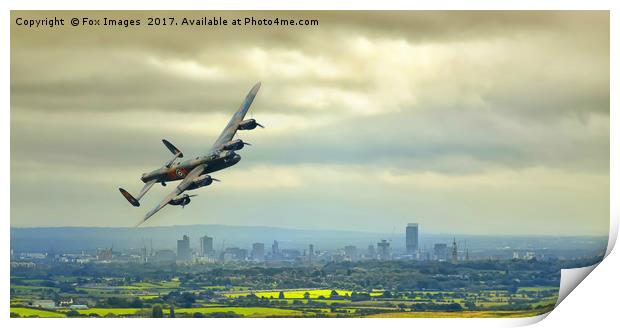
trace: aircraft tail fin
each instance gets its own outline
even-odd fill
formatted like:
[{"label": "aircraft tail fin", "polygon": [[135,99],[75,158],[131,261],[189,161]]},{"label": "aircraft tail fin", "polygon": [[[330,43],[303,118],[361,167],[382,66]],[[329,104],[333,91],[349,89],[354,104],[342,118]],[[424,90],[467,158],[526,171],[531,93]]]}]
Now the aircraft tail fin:
[{"label": "aircraft tail fin", "polygon": [[140,205],[139,201],[135,198],[128,192],[124,189],[123,188],[119,188],[119,190],[121,193],[127,200],[130,203],[134,206],[137,207],[141,206]]}]

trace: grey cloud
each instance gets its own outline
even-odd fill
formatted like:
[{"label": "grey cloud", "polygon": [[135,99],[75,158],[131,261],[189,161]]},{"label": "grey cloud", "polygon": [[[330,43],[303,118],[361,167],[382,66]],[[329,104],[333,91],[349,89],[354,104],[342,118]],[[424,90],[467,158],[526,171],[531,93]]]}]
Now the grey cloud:
[{"label": "grey cloud", "polygon": [[[452,174],[467,174],[500,167],[521,168],[544,166],[580,171],[609,172],[609,133],[606,116],[594,115],[587,121],[565,119],[551,122],[526,120],[520,121],[513,118],[477,110],[435,108],[424,111],[406,110],[397,113],[339,120],[322,127],[298,130],[292,129],[284,135],[270,135],[269,131],[257,130],[238,135],[255,145],[242,152],[248,163],[289,164],[315,163],[320,164],[359,164],[409,171],[435,171]],[[189,156],[205,152],[216,136],[199,135],[181,130],[163,131],[157,125],[147,130],[138,131],[129,127],[115,126],[113,120],[104,124],[91,124],[87,126],[49,125],[44,122],[34,122],[13,124],[12,138],[13,159],[18,160],[33,160],[41,162],[72,163],[94,167],[122,167],[139,165],[148,170],[169,156],[159,139],[166,138],[172,141]],[[256,117],[260,119],[260,111]]]},{"label": "grey cloud", "polygon": [[[381,62],[352,62],[351,50],[345,41],[360,37],[367,38],[371,42],[386,40],[401,40],[415,46],[450,45],[458,55],[466,43],[478,44],[482,47],[506,43],[508,48],[480,61],[475,52],[460,60],[456,57],[438,72],[435,79],[423,80],[425,90],[411,90],[415,95],[422,98],[444,93],[447,98],[456,91],[475,92],[492,107],[511,108],[531,114],[555,112],[578,106],[580,110],[605,110],[608,106],[609,57],[607,21],[601,18],[605,13],[530,12],[516,14],[499,12],[371,13],[319,13],[292,13],[292,17],[320,17],[324,22],[323,26],[297,33],[275,28],[244,29],[242,34],[231,28],[211,30],[195,29],[162,29],[154,33],[152,29],[118,30],[90,29],[43,30],[33,34],[13,27],[11,92],[13,105],[30,108],[76,110],[162,109],[176,111],[220,111],[238,98],[239,85],[251,85],[255,80],[266,79],[278,92],[263,100],[270,108],[291,112],[302,110],[311,113],[313,109],[291,103],[294,87],[319,87],[330,90],[368,93],[371,97],[378,83],[390,84],[369,75],[355,74],[355,65],[359,65],[359,72],[364,74],[365,66],[381,67]],[[265,75],[248,63],[244,56],[255,49],[269,51],[268,56],[278,51],[296,51],[310,59],[320,59],[331,65],[352,67],[351,72],[331,78],[320,75],[320,66],[302,76],[288,77],[276,74]],[[189,61],[208,67],[222,68],[222,75],[205,79],[193,79],[168,73],[148,64],[148,59]],[[185,13],[194,17],[218,15],[214,13]],[[127,14],[110,12],[95,15],[122,16]],[[265,66],[280,59],[266,57]],[[330,111],[346,110],[332,105]],[[283,13],[263,13],[264,17]],[[415,77],[419,72],[404,72]]]},{"label": "grey cloud", "polygon": [[[242,151],[243,162],[232,170],[244,171],[263,166],[349,167],[352,173],[383,168],[400,177],[429,172],[453,178],[485,176],[499,170],[510,170],[520,174],[534,168],[574,175],[594,176],[592,186],[598,196],[608,194],[608,187],[597,178],[609,175],[609,16],[607,12],[276,12],[257,15],[320,18],[320,27],[298,29],[268,28],[178,29],[24,29],[11,26],[11,224],[38,224],[51,216],[68,224],[95,224],[80,221],[67,198],[86,203],[76,207],[87,212],[102,211],[95,217],[114,216],[113,222],[120,225],[136,216],[114,190],[119,183],[137,187],[139,174],[161,164],[169,156],[159,140],[167,137],[190,156],[206,150],[215,138],[214,123],[200,115],[231,115],[255,80],[264,81],[254,106],[256,119],[266,119],[267,130],[243,132],[240,136],[255,145]],[[372,186],[374,199],[390,198],[389,211],[377,204],[365,209],[354,207],[362,196],[339,191],[321,199],[330,185],[315,186],[308,184],[291,193],[286,190],[263,191],[223,189],[222,193],[212,193],[189,213],[207,208],[220,217],[241,198],[249,204],[235,220],[248,223],[252,209],[278,206],[278,199],[290,200],[284,212],[274,220],[281,223],[301,210],[318,215],[326,225],[342,215],[344,227],[358,217],[368,221],[386,211],[393,217],[407,216],[404,194],[415,193],[420,213],[450,217],[454,224],[459,218],[441,205],[450,199],[455,212],[471,213],[469,219],[476,221],[474,205],[485,202],[451,193],[449,188],[427,194],[422,189],[394,189],[387,185]],[[540,212],[556,220],[569,212],[584,213],[571,207],[583,195],[579,193],[558,195],[547,207],[538,203]],[[491,194],[509,207],[514,191],[507,186]],[[606,201],[597,200],[589,208],[597,211],[592,220],[606,226],[605,210],[595,207]],[[45,177],[36,183],[21,175],[28,167]],[[544,190],[557,190],[542,184],[527,197],[545,199]],[[348,186],[330,186],[339,190],[367,188],[358,181]],[[131,16],[120,12],[90,12],[82,15]],[[525,227],[533,219],[514,216],[505,215]],[[222,14],[217,12],[175,13],[196,17]],[[204,132],[201,123],[189,130],[183,123],[193,123],[204,119]],[[320,209],[305,199],[316,199],[324,203]],[[503,216],[500,204],[488,212]],[[49,17],[49,13],[27,12],[29,16]],[[259,183],[270,177],[254,177],[249,183]],[[86,178],[90,172],[98,177],[96,182]],[[125,124],[131,120],[150,124],[137,125]],[[227,16],[246,16],[249,12],[238,12]],[[150,13],[131,13],[145,18]],[[41,206],[30,206],[32,198]],[[27,14],[13,11],[12,16]]]},{"label": "grey cloud", "polygon": [[435,111],[420,112],[410,111],[343,121],[318,129],[293,133],[289,136],[275,140],[266,140],[255,147],[260,149],[251,155],[253,161],[300,163],[360,163],[409,171],[436,171],[454,174],[465,174],[501,167],[507,167],[516,169],[539,166],[556,167],[569,170],[609,172],[609,144],[607,119],[604,115],[593,119],[599,123],[583,124],[579,121],[545,122],[517,121],[490,113],[452,109],[435,109]]}]

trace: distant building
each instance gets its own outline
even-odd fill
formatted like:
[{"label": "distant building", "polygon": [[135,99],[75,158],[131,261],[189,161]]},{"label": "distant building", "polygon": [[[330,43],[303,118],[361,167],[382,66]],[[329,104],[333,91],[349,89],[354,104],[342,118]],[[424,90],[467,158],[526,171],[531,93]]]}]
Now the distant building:
[{"label": "distant building", "polygon": [[455,238],[453,239],[452,250],[452,263],[455,264],[458,262],[458,251],[457,244]]},{"label": "distant building", "polygon": [[264,243],[254,243],[252,247],[252,254],[251,252],[252,259],[260,261],[263,261],[264,259],[265,251],[265,247]]},{"label": "distant building", "polygon": [[277,240],[274,240],[272,246],[272,258],[277,259],[279,256],[280,252],[279,248],[279,244]]},{"label": "distant building", "polygon": [[345,246],[344,251],[345,259],[351,261],[355,261],[358,259],[357,250],[356,246]]},{"label": "distant building", "polygon": [[333,253],[335,254],[331,254],[330,259],[333,262],[341,262],[347,260],[348,260],[344,255],[343,253]]},{"label": "distant building", "polygon": [[153,257],[153,261],[158,262],[174,262],[176,259],[176,254],[171,250],[160,250],[155,253]]},{"label": "distant building", "polygon": [[409,223],[406,228],[406,248],[407,254],[415,254],[418,250],[418,224],[416,223]]},{"label": "distant building", "polygon": [[314,255],[314,248],[313,244],[311,244],[309,245],[308,254],[308,262],[312,263]]},{"label": "distant building", "polygon": [[247,250],[236,247],[230,247],[225,249],[223,253],[221,254],[221,258],[224,262],[231,261],[245,261],[247,257]]},{"label": "distant building", "polygon": [[376,253],[374,245],[369,245],[367,251],[367,257],[370,259],[376,259]]},{"label": "distant building", "polygon": [[111,261],[113,258],[113,252],[112,248],[106,249],[108,248],[102,250],[98,250],[97,256],[97,260],[102,261]]},{"label": "distant building", "polygon": [[177,259],[181,261],[189,261],[191,260],[191,256],[190,241],[188,236],[184,235],[182,239],[177,241]]},{"label": "distant building", "polygon": [[10,267],[13,268],[35,268],[36,266],[36,264],[32,262],[25,262],[11,261],[10,263]]},{"label": "distant building", "polygon": [[434,246],[433,250],[435,259],[438,260],[443,261],[447,260],[448,256],[448,249],[447,244],[443,243],[435,243]]},{"label": "distant building", "polygon": [[62,298],[58,300],[58,306],[61,307],[68,307],[74,304],[74,302],[73,298]]},{"label": "distant building", "polygon": [[519,256],[519,252],[515,251],[514,250],[512,258],[514,259],[518,259],[520,258]]},{"label": "distant building", "polygon": [[213,238],[205,235],[206,236],[201,237],[200,240],[200,255],[203,257],[211,256],[213,253]]},{"label": "distant building", "polygon": [[144,247],[140,249],[140,262],[142,263],[146,263],[148,262],[147,251],[146,247]]},{"label": "distant building", "polygon": [[386,240],[382,240],[381,242],[377,243],[377,251],[378,259],[381,260],[390,260],[391,258],[391,254],[390,243]]},{"label": "distant building", "polygon": [[430,261],[431,259],[431,253],[430,251],[425,249],[421,249],[418,253],[418,260],[426,261]]},{"label": "distant building", "polygon": [[280,251],[280,255],[282,259],[291,260],[293,260],[298,258],[301,256],[301,252],[299,250],[295,249],[283,249],[281,250]]}]

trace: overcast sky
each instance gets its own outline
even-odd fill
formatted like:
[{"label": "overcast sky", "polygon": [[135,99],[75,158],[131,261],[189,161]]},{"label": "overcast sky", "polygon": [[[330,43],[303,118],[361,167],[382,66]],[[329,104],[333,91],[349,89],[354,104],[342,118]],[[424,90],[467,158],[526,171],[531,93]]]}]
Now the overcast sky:
[{"label": "overcast sky", "polygon": [[[166,137],[191,158],[207,151],[254,83],[263,82],[250,114],[268,128],[240,132],[237,136],[254,145],[240,151],[243,161],[231,168],[211,175],[223,181],[196,191],[200,195],[185,209],[169,206],[148,221],[147,226],[205,223],[371,231],[401,231],[408,222],[421,223],[421,232],[578,235],[607,234],[609,218],[609,17],[607,12],[430,12],[390,13],[316,12],[296,13],[261,13],[264,17],[317,18],[321,25],[312,27],[171,27],[147,28],[144,13],[141,28],[27,28],[11,25],[11,226],[132,226],[177,183],[155,187],[135,209],[116,190],[121,185],[136,195],[141,187],[140,174],[161,166],[171,156],[160,140]],[[246,17],[251,13],[173,12],[162,16],[210,16]],[[54,14],[69,19],[75,16],[133,18],[137,13],[90,13]],[[13,12],[12,17],[40,18],[55,15]]]}]

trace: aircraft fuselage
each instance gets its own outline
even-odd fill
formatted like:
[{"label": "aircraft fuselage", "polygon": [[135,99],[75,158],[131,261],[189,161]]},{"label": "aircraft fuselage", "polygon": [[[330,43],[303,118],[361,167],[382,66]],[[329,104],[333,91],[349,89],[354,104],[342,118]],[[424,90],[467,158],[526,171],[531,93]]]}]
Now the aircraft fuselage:
[{"label": "aircraft fuselage", "polygon": [[195,159],[188,160],[174,164],[168,168],[166,167],[161,168],[142,175],[141,180],[146,183],[147,181],[155,179],[159,182],[163,182],[181,180],[185,178],[185,176],[197,166],[202,164],[206,164],[206,171],[202,174],[207,174],[221,170],[232,166],[240,162],[241,156],[231,151],[226,151],[224,152],[216,152],[207,156],[196,157]]}]

